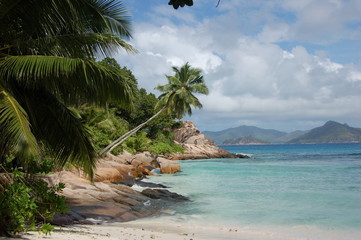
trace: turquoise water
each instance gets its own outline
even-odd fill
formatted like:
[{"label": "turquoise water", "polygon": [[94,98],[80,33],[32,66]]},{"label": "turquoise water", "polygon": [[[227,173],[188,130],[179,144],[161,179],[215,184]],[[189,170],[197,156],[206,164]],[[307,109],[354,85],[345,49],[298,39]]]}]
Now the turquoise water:
[{"label": "turquoise water", "polygon": [[326,229],[361,230],[361,144],[275,145],[243,146],[221,146],[232,153],[243,153],[253,155],[248,159],[225,159],[191,160],[181,161],[182,172],[172,175],[160,175],[152,177],[151,181],[161,182],[171,187],[171,190],[189,196],[192,202],[175,206],[174,210],[181,219],[189,220],[228,223],[234,225],[243,225],[314,226]]}]

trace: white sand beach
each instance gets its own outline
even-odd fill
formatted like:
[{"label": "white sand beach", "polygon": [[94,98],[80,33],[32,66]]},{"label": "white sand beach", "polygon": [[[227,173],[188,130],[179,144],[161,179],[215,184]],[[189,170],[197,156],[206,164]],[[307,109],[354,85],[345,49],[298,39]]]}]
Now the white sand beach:
[{"label": "white sand beach", "polygon": [[101,240],[105,239],[110,240],[149,240],[153,239],[164,240],[219,240],[223,239],[232,240],[326,240],[357,240],[361,239],[361,232],[339,231],[327,230],[323,230],[312,227],[291,227],[287,228],[283,227],[264,227],[260,228],[252,227],[234,227],[230,228],[225,226],[213,226],[169,221],[169,218],[160,218],[150,218],[124,223],[104,223],[100,225],[75,225],[67,227],[57,228],[52,234],[47,236],[33,232],[28,233],[22,236],[22,239],[34,240],[38,239],[49,240]]}]

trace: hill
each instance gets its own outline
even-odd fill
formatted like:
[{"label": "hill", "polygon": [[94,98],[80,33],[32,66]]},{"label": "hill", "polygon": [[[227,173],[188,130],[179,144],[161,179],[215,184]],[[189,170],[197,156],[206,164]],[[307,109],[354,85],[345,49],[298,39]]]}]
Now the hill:
[{"label": "hill", "polygon": [[294,131],[290,133],[288,133],[274,140],[276,141],[273,142],[278,143],[286,143],[305,134],[310,131],[304,131],[296,130],[298,131]]},{"label": "hill", "polygon": [[357,142],[361,142],[361,129],[351,127],[346,124],[342,124],[334,121],[327,121],[323,126],[315,128],[311,130],[305,134],[301,136],[291,140],[286,143],[297,144],[322,143],[340,143]]},{"label": "hill", "polygon": [[216,132],[210,131],[205,131],[202,133],[211,139],[217,144],[223,144],[232,140],[238,139],[239,138],[248,136],[262,141],[272,143],[278,138],[288,133],[284,132],[283,132],[271,129],[264,129],[252,126],[246,126],[244,125],[239,127],[226,129],[221,131]]},{"label": "hill", "polygon": [[262,140],[257,139],[253,137],[247,136],[243,137],[242,137],[235,139],[231,140],[227,140],[223,142],[223,144],[228,145],[258,145],[271,144],[268,142],[266,142]]}]

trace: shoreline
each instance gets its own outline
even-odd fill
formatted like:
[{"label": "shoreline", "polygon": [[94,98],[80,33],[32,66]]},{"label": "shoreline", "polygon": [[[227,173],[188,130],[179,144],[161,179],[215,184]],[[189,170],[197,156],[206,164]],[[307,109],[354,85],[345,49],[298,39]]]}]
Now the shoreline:
[{"label": "shoreline", "polygon": [[[220,223],[205,221],[197,217],[190,219],[186,215],[174,214],[170,215],[160,210],[159,215],[141,218],[131,221],[124,222],[108,221],[104,220],[101,224],[89,225],[80,225],[76,224],[65,227],[58,227],[50,236],[40,235],[36,232],[27,233],[20,238],[26,240],[73,240],[97,240],[105,239],[114,240],[118,239],[125,240],[149,240],[153,239],[166,240],[217,240],[221,239],[234,240],[313,240],[359,240],[361,237],[361,231],[356,229],[339,229],[325,228],[314,226],[286,226],[276,225],[272,226],[252,225],[233,225],[229,223]],[[10,240],[6,238],[0,238]]]},{"label": "shoreline", "polygon": [[[66,227],[57,227],[50,236],[40,235],[36,232],[29,232],[16,239],[33,240],[45,239],[52,240],[100,240],[104,239],[113,240],[119,239],[126,240],[146,240],[150,239],[169,240],[217,240],[221,239],[234,240],[302,240],[306,239],[313,240],[338,240],[343,239],[352,240],[356,240],[360,239],[361,231],[338,230],[330,229],[322,229],[312,226],[231,226],[216,224],[182,222],[176,221],[175,216],[165,217],[150,217],[123,223],[118,222],[106,223],[99,225],[74,225]],[[0,238],[5,239],[10,240],[10,238]]]},{"label": "shoreline", "polygon": [[[357,240],[361,239],[361,230],[356,229],[352,230],[325,228],[314,226],[288,226],[276,225],[272,226],[252,225],[245,225],[222,222],[218,216],[215,221],[204,220],[196,216],[183,215],[172,212],[167,212],[167,208],[159,209],[151,214],[147,205],[149,198],[141,194],[141,191],[133,191],[138,187],[142,191],[142,186],[132,187],[113,184],[111,180],[113,175],[111,171],[115,167],[124,169],[124,166],[129,168],[129,172],[124,171],[125,176],[136,171],[147,176],[148,164],[153,164],[155,159],[146,154],[137,156],[114,156],[102,163],[98,176],[102,177],[103,182],[96,182],[92,186],[80,179],[75,179],[79,182],[67,180],[73,185],[67,189],[67,195],[78,196],[83,195],[88,201],[89,197],[98,202],[101,209],[96,213],[103,216],[109,214],[118,218],[104,219],[89,219],[89,212],[80,211],[81,215],[91,222],[102,224],[86,225],[73,224],[66,227],[57,227],[51,236],[40,235],[36,232],[25,234],[21,238],[30,240],[41,239],[64,240],[112,239],[131,240],[161,239],[174,240],[217,240],[221,239],[236,240],[303,240],[307,239],[312,240]],[[192,149],[198,150],[199,145],[185,145]],[[108,211],[103,210],[106,202]],[[170,160],[160,160],[164,164]],[[120,203],[123,210],[119,211]],[[173,164],[178,161],[169,161]],[[122,183],[127,183],[127,179]],[[145,183],[150,184],[145,179]]]},{"label": "shoreline", "polygon": [[[49,184],[56,184],[60,182],[64,183],[66,187],[62,190],[62,194],[68,199],[67,202],[70,207],[70,213],[60,215],[57,221],[52,221],[56,225],[67,225],[77,223],[86,223],[88,218],[107,220],[114,220],[122,222],[130,221],[159,214],[163,208],[175,203],[189,200],[167,188],[159,189],[151,187],[147,189],[136,188],[129,186],[134,184],[139,185],[138,181],[155,174],[172,174],[181,171],[179,160],[188,159],[233,158],[248,158],[249,156],[238,154],[233,154],[216,146],[213,142],[208,139],[196,128],[192,122],[184,122],[184,127],[175,131],[175,142],[186,150],[182,153],[176,153],[166,156],[156,155],[146,152],[131,154],[124,151],[122,154],[116,156],[108,154],[98,161],[94,176],[94,182],[92,183],[84,177],[81,172],[69,171],[63,171],[48,177]],[[118,182],[123,184],[113,184]]]}]

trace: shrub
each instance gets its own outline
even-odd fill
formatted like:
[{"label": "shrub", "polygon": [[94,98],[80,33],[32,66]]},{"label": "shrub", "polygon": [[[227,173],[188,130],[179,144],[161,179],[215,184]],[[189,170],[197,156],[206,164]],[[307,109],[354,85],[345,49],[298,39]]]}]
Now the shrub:
[{"label": "shrub", "polygon": [[125,145],[127,145],[123,148],[129,152],[134,153],[143,151],[147,151],[149,149],[151,141],[148,137],[147,139],[147,132],[145,131],[141,131],[136,135],[131,137],[125,141]]},{"label": "shrub", "polygon": [[0,183],[0,227],[1,225],[0,235],[4,235],[6,233],[18,233],[30,230],[37,230],[46,234],[50,232],[53,228],[47,221],[52,220],[54,216],[55,212],[66,212],[68,208],[65,203],[65,197],[56,194],[65,187],[62,183],[53,187],[49,187],[47,183],[40,179],[26,175],[17,169],[16,169],[11,173],[2,173],[2,177]]},{"label": "shrub", "polygon": [[184,151],[184,149],[180,146],[174,143],[164,142],[155,142],[151,145],[150,150],[150,151],[152,154],[161,155],[165,155],[173,153],[181,152],[182,154]]}]

